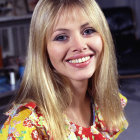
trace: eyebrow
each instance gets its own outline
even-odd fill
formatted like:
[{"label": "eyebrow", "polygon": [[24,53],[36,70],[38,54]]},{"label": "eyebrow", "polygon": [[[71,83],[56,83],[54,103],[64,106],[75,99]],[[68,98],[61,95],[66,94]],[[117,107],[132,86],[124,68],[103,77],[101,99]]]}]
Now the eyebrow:
[{"label": "eyebrow", "polygon": [[88,22],[86,23],[82,25],[81,24],[81,29],[87,26],[88,25],[90,24]]},{"label": "eyebrow", "polygon": [[[68,31],[70,29],[61,28],[56,29],[54,32],[61,31]],[[90,24],[88,22],[80,26],[81,29],[87,26],[88,25]]]}]

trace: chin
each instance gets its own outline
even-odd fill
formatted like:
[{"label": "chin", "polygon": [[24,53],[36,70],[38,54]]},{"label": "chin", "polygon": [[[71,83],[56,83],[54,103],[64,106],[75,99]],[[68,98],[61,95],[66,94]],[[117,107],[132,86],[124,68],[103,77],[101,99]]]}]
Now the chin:
[{"label": "chin", "polygon": [[76,77],[70,78],[77,81],[82,81],[90,79],[93,75],[93,73],[89,73],[91,74],[83,74],[79,75],[79,73]]}]

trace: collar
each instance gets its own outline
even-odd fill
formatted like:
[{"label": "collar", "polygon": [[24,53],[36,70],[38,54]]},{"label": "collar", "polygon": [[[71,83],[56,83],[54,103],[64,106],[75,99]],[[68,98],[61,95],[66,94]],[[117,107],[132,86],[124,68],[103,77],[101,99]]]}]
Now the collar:
[{"label": "collar", "polygon": [[29,109],[30,111],[31,109],[31,112],[35,109],[37,105],[36,104],[35,102],[30,101],[30,102],[22,104],[19,104],[12,107],[9,111],[4,114],[7,116],[14,116],[17,112],[19,110],[23,108],[24,107]]},{"label": "collar", "polygon": [[37,106],[36,103],[31,101],[31,102],[26,103],[21,105],[20,107],[19,105],[19,109],[23,107],[25,107],[31,110],[32,112],[36,107]]}]

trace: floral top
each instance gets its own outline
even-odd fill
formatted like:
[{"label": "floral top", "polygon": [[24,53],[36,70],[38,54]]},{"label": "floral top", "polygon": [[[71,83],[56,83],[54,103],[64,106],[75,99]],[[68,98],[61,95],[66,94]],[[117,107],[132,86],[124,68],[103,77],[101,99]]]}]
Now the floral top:
[{"label": "floral top", "polygon": [[[28,102],[30,103],[23,104],[13,109],[8,112],[9,117],[2,127],[0,131],[0,139],[3,140],[49,140],[49,132],[47,128],[47,123],[34,102]],[[126,125],[119,129],[121,130],[114,130],[111,134],[105,127],[103,119],[97,105],[95,103],[95,106],[93,110],[93,115],[94,119],[93,125],[88,128],[85,128],[77,125],[71,122],[67,119],[65,120],[70,133],[69,132],[68,139],[69,140],[113,140],[117,138],[119,134],[127,128],[128,124],[126,120],[124,119],[125,124]],[[124,96],[120,95],[121,97],[121,102],[123,107],[127,104],[127,100]]]}]

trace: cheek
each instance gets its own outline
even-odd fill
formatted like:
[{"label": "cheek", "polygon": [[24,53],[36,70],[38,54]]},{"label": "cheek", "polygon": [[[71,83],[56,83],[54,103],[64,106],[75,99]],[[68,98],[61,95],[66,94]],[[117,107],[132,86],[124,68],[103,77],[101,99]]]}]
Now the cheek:
[{"label": "cheek", "polygon": [[99,36],[98,36],[95,38],[94,45],[97,53],[100,54],[102,52],[103,48],[103,42],[101,37]]},{"label": "cheek", "polygon": [[51,48],[48,48],[48,53],[51,64],[54,66],[54,62],[55,64],[56,62],[57,58],[56,60],[58,53],[55,49]]},{"label": "cheek", "polygon": [[94,43],[96,50],[97,58],[96,63],[97,61],[96,65],[96,68],[100,65],[102,60],[103,46],[103,41],[101,37],[99,36],[97,36],[96,38],[95,45]]},{"label": "cheek", "polygon": [[54,44],[50,45],[47,47],[47,49],[48,53],[50,61],[51,61],[52,65],[55,65],[53,64],[60,62],[61,60],[62,62],[65,55],[65,53],[63,47],[58,45],[52,45]]}]

